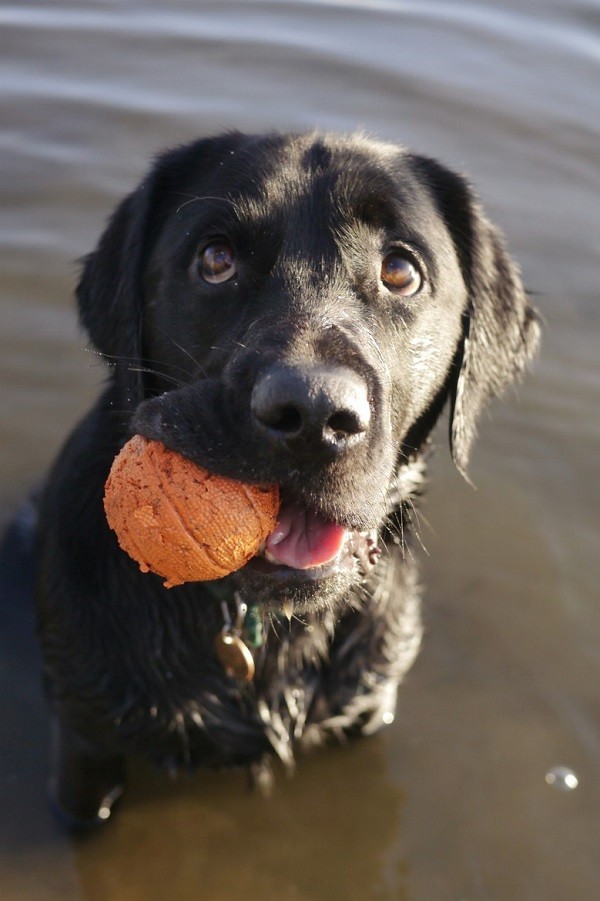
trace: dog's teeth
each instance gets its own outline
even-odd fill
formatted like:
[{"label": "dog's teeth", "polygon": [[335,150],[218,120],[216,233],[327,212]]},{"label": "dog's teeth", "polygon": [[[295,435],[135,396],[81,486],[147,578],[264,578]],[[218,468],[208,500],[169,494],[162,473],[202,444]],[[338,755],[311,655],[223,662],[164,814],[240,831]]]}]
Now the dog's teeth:
[{"label": "dog's teeth", "polygon": [[293,615],[293,602],[289,601],[285,601],[282,606],[283,612],[290,623]]}]

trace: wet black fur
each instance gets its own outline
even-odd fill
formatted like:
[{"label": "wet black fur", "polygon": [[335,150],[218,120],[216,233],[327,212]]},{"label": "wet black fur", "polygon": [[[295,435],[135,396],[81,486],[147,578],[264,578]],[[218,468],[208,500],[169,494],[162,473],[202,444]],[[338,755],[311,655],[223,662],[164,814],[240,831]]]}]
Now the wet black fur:
[{"label": "wet black fur", "polygon": [[[419,489],[429,434],[445,403],[451,406],[451,451],[464,474],[479,414],[485,402],[519,374],[539,338],[536,318],[496,229],[488,222],[467,182],[435,161],[355,135],[247,136],[234,133],[180,147],[160,157],[143,183],[119,205],[95,251],[86,260],[77,295],[82,323],[110,367],[107,388],[66,444],[48,480],[40,514],[38,611],[48,693],[56,716],[54,802],[72,822],[93,821],[121,790],[124,754],[143,753],[161,764],[255,764],[274,751],[291,766],[294,743],[320,743],[327,735],[365,734],[390,721],[398,683],[416,655],[420,638],[419,599],[412,555],[406,552],[410,507]],[[308,506],[353,529],[378,529],[387,547],[378,566],[368,576],[357,570],[323,580],[279,579],[245,569],[222,581],[219,596],[202,582],[165,590],[159,577],[143,573],[119,548],[101,507],[104,483],[115,454],[135,430],[156,439],[214,471],[244,480],[278,483]],[[348,366],[367,383],[372,416],[366,440],[332,460],[296,458],[266,442],[250,412],[251,389],[266,368],[275,362]],[[249,687],[225,675],[213,652],[213,638],[224,625],[220,599],[235,592],[260,604],[268,622],[266,642],[257,653],[257,676]],[[225,236],[235,247],[239,271],[234,281],[218,285],[202,284],[191,267],[198,245]],[[404,248],[424,274],[424,289],[410,300],[390,294],[379,281],[380,260],[390,247]],[[289,623],[279,614],[284,600],[293,601],[297,617]]]}]

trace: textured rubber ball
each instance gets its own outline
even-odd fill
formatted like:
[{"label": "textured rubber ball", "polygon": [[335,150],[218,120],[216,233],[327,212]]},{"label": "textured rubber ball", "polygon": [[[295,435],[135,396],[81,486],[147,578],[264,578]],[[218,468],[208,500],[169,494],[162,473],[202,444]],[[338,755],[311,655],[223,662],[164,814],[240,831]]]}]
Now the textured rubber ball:
[{"label": "textured rubber ball", "polygon": [[135,434],[122,449],[114,461],[105,486],[104,507],[109,525],[116,533],[120,547],[136,561],[143,572],[151,571],[163,577],[168,588],[187,582],[218,579],[244,566],[259,550],[261,545],[274,528],[280,503],[278,487],[246,484],[208,472],[160,443]]}]

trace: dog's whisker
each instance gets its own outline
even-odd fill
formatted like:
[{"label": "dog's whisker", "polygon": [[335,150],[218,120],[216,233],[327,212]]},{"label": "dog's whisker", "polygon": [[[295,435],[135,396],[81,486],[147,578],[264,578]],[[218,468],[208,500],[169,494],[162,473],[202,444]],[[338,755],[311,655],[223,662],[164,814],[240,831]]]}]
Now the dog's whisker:
[{"label": "dog's whisker", "polygon": [[402,552],[403,560],[405,560],[406,550],[406,543],[404,529],[404,509],[402,504],[399,509],[399,518],[400,516],[399,524],[400,532],[399,536],[400,542],[399,546],[400,546]]},{"label": "dog's whisker", "polygon": [[401,550],[403,560],[405,563],[407,554],[414,560],[410,543],[408,540],[405,519],[407,511],[404,505],[400,505],[397,509],[394,516],[387,516],[385,524],[393,543]]},{"label": "dog's whisker", "polygon": [[231,198],[208,195],[186,195],[181,192],[176,192],[181,194],[181,196],[188,196],[188,199],[179,206],[176,211],[177,214],[188,205],[199,202],[212,202],[223,203],[231,205],[234,210],[238,211],[239,208],[237,203]]},{"label": "dog's whisker", "polygon": [[[169,366],[178,370],[186,377],[186,381],[190,379],[194,376],[195,372],[200,371],[204,374],[204,370],[198,360],[196,360],[192,353],[173,338],[166,329],[162,328],[159,333],[169,342],[174,346],[182,353],[189,358],[193,365],[192,369],[184,366],[180,363],[176,364],[170,361]],[[153,363],[157,365],[165,365],[161,361],[149,360],[145,358],[145,362]]]},{"label": "dog's whisker", "polygon": [[427,527],[431,534],[435,535],[436,531],[433,525],[428,518],[423,512],[422,510],[419,510],[414,502],[413,498],[408,498],[413,512],[417,519],[417,520],[420,527],[421,521]]},{"label": "dog's whisker", "polygon": [[118,364],[114,361],[105,360],[87,364],[86,369],[89,370],[108,366],[110,367],[114,367]]},{"label": "dog's whisker", "polygon": [[[101,358],[110,366],[114,366],[118,363],[122,363],[131,370],[133,366],[143,364],[138,356],[117,355],[99,351],[93,348],[85,347],[85,352],[92,354]],[[164,367],[168,366],[171,369],[179,369],[185,376],[190,376],[188,370],[181,366],[177,365],[172,362],[167,363],[160,360],[156,360],[144,357],[143,362],[149,366],[160,367]],[[152,369],[148,368],[147,371],[160,377],[168,378],[167,374],[160,368]],[[181,380],[181,385],[185,384],[185,380]]]},{"label": "dog's whisker", "polygon": [[280,625],[274,614],[270,609],[268,612],[268,616],[271,629],[276,638],[279,639],[279,634],[277,626]]},{"label": "dog's whisker", "polygon": [[157,376],[161,379],[170,383],[178,387],[184,387],[187,383],[183,380],[171,375],[169,375],[151,367],[130,365],[126,368],[131,372],[143,373]]},{"label": "dog's whisker", "polygon": [[87,353],[101,358],[108,363],[122,362],[127,363],[139,362],[139,358],[136,356],[111,354],[98,350],[92,347],[84,347],[83,350]]},{"label": "dog's whisker", "polygon": [[196,372],[201,372],[203,376],[206,376],[206,370],[188,349],[183,346],[173,339],[171,339],[174,346],[181,352],[188,357],[194,366],[194,370],[188,373],[183,367],[179,367],[190,377]]},{"label": "dog's whisker", "polygon": [[131,416],[131,409],[119,409],[114,407],[110,407],[112,408],[108,411],[110,415],[121,416],[127,417]]},{"label": "dog's whisker", "polygon": [[414,504],[409,500],[410,505],[411,503],[411,508],[417,519],[417,523],[414,522],[408,510],[407,511],[407,515],[409,515],[413,528],[412,530],[415,536],[415,537],[424,553],[429,557],[429,553],[427,549],[421,536],[420,525],[418,521],[418,516],[415,509]]},{"label": "dog's whisker", "polygon": [[291,617],[290,618],[290,623],[292,619],[297,621],[299,623],[305,627],[309,626],[308,625],[308,622],[295,612],[293,612]]}]

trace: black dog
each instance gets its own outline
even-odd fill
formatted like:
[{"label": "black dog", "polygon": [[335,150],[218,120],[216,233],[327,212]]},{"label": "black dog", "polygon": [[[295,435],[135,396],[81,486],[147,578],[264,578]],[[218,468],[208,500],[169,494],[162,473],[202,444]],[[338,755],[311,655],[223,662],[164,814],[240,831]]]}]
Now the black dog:
[{"label": "black dog", "polygon": [[[420,638],[419,601],[414,566],[405,551],[412,501],[419,489],[428,437],[445,403],[451,407],[451,451],[464,474],[478,416],[486,401],[519,373],[538,342],[538,323],[498,233],[488,222],[464,179],[435,162],[386,143],[316,134],[249,136],[233,133],[180,148],[161,156],[145,181],[119,205],[94,253],[87,258],[78,293],[80,319],[111,368],[107,389],[68,441],[48,481],[40,513],[38,611],[47,685],[55,716],[54,801],[72,824],[105,820],[124,785],[123,756],[143,752],[161,765],[250,764],[259,777],[273,751],[291,767],[294,743],[316,745],[328,737],[371,733],[392,719],[398,683],[416,655]],[[279,483],[283,500],[278,526],[259,557],[226,579],[165,590],[159,577],[142,573],[120,549],[102,514],[103,487],[114,456],[134,432],[161,442],[216,473],[256,483]],[[252,652],[256,673],[249,684],[222,667],[215,653],[215,637],[228,630],[246,658]]]}]

